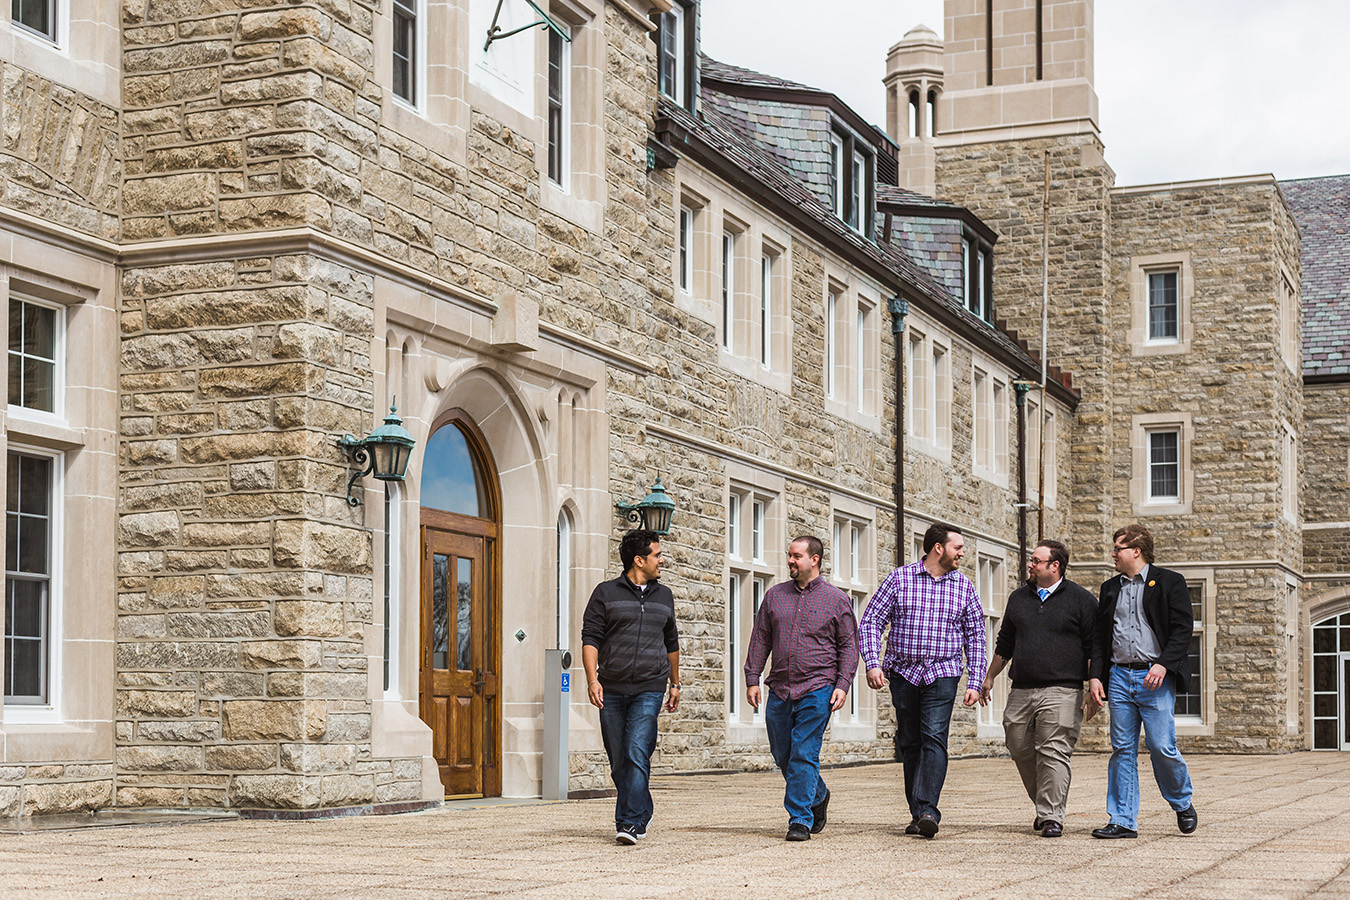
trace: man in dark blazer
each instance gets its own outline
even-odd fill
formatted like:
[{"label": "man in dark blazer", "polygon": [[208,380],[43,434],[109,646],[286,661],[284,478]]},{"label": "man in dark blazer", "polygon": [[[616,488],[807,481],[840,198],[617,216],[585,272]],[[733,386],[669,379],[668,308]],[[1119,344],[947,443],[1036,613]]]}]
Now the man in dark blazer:
[{"label": "man in dark blazer", "polygon": [[1194,620],[1189,594],[1183,575],[1154,566],[1153,537],[1144,526],[1132,523],[1114,532],[1112,556],[1119,575],[1107,580],[1101,587],[1094,634],[1089,686],[1092,698],[1109,706],[1112,753],[1108,768],[1108,824],[1091,832],[1095,838],[1135,838],[1140,795],[1136,752],[1142,724],[1155,779],[1163,797],[1176,813],[1178,826],[1183,835],[1194,832],[1199,821],[1192,800],[1192,784],[1185,761],[1177,750],[1174,715],[1176,691],[1187,692],[1190,683],[1189,652]]}]

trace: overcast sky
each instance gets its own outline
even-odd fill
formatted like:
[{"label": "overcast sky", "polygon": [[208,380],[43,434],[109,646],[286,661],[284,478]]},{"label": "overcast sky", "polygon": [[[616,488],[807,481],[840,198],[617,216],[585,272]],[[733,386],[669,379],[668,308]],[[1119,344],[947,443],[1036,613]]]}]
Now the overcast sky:
[{"label": "overcast sky", "polygon": [[[1100,129],[1119,186],[1269,172],[1281,179],[1350,173],[1350,102],[1343,77],[1350,26],[1350,3],[1345,0],[1097,0],[1095,7],[1096,62],[1095,86],[1100,102]],[[702,49],[716,59],[832,91],[869,120],[884,128],[885,102],[882,80],[887,50],[919,22],[943,35],[943,0],[784,0],[771,4],[747,0],[706,0],[702,5]]]}]

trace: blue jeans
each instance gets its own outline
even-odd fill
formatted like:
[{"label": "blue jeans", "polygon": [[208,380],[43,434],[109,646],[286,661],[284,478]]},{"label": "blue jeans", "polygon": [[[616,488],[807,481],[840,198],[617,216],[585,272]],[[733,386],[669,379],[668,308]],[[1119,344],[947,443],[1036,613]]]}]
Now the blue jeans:
[{"label": "blue jeans", "polygon": [[828,686],[810,692],[795,700],[784,700],[772,691],[768,691],[765,709],[765,722],[771,753],[786,781],[784,804],[790,823],[802,824],[809,828],[815,823],[812,807],[824,800],[828,789],[820,775],[819,758],[824,732],[830,717],[830,697],[834,688]]},{"label": "blue jeans", "polygon": [[1150,690],[1142,685],[1148,670],[1134,670],[1120,666],[1112,666],[1107,694],[1110,718],[1110,734],[1113,751],[1109,761],[1107,804],[1110,823],[1136,830],[1140,799],[1137,754],[1141,724],[1155,779],[1163,797],[1175,812],[1186,810],[1192,803],[1192,785],[1185,761],[1177,750],[1174,715],[1175,703],[1175,679],[1169,674],[1158,689]]},{"label": "blue jeans", "polygon": [[959,677],[941,677],[926,685],[914,685],[895,673],[887,673],[891,695],[896,715],[896,746],[903,765],[905,791],[912,821],[928,813],[940,822],[941,816],[938,805],[948,766],[947,745],[950,722],[959,681]]},{"label": "blue jeans", "polygon": [[626,695],[606,691],[600,713],[601,732],[617,792],[615,825],[646,826],[653,812],[653,800],[649,789],[650,759],[656,744],[658,718],[663,698],[661,690]]}]

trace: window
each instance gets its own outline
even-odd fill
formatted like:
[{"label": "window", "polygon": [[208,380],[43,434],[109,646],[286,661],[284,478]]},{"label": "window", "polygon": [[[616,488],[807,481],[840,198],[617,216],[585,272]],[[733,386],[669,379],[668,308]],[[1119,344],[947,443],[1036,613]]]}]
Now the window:
[{"label": "window", "polygon": [[[393,90],[395,95],[410,104],[417,105],[417,67],[419,62],[417,51],[418,42],[417,25],[418,18],[416,5],[419,0],[392,0],[393,20]],[[16,4],[25,0],[13,0]]]},{"label": "window", "polygon": [[1185,693],[1178,692],[1175,699],[1174,713],[1176,717],[1204,721],[1204,700],[1206,671],[1204,614],[1205,582],[1189,577],[1187,581],[1193,613],[1194,629],[1189,651],[1191,677],[1190,690]]},{"label": "window", "polygon": [[918,90],[909,90],[908,115],[908,122],[907,135],[910,137],[919,137],[919,125],[920,95]]},{"label": "window", "polygon": [[866,151],[866,144],[849,133],[832,132],[830,137],[831,147],[831,178],[835,214],[849,226],[870,236],[871,228],[870,220],[872,155]]},{"label": "window", "polygon": [[11,0],[11,14],[13,22],[53,42],[57,42],[55,0]]},{"label": "window", "polygon": [[1132,355],[1168,355],[1188,352],[1193,334],[1190,312],[1194,291],[1194,282],[1189,251],[1135,256],[1130,259],[1131,324],[1129,337]]},{"label": "window", "polygon": [[1189,412],[1164,412],[1160,413],[1137,414],[1132,417],[1131,447],[1132,451],[1132,472],[1130,494],[1134,515],[1142,517],[1191,512],[1194,500],[1194,478],[1191,462],[1191,446],[1194,439],[1194,431]]},{"label": "window", "polygon": [[966,233],[962,239],[961,246],[962,258],[962,301],[969,311],[982,320],[992,323],[994,319],[991,297],[992,283],[992,275],[990,263],[992,252],[990,246]]},{"label": "window", "polygon": [[1344,677],[1350,671],[1350,613],[1344,613],[1316,623],[1312,629],[1312,708],[1311,712],[1312,746],[1314,750],[1335,750],[1350,749],[1350,706],[1343,698],[1350,695],[1350,679]]},{"label": "window", "polygon": [[[992,653],[1006,605],[1007,586],[1004,559],[1000,556],[978,553],[976,565],[976,589],[985,613],[987,646]],[[1006,673],[995,680],[989,705],[978,707],[978,727],[982,736],[1002,734],[1002,714],[1006,705],[1011,677]]]},{"label": "window", "polygon": [[[860,618],[868,600],[870,587],[874,585],[875,557],[873,521],[874,510],[850,502],[837,496],[834,502],[835,510],[832,521],[831,540],[827,553],[827,561],[822,564],[826,579],[849,596],[855,620]],[[845,706],[834,714],[835,739],[853,739],[867,735],[843,735],[837,729],[841,726],[864,726],[868,729],[874,728],[875,705],[871,691],[865,687],[865,670],[860,665]]]},{"label": "window", "polygon": [[1148,340],[1153,341],[1176,341],[1178,337],[1178,292],[1177,288],[1178,272],[1173,271],[1147,272],[1148,306]]},{"label": "window", "polygon": [[557,528],[556,615],[556,649],[567,649],[570,645],[570,601],[572,570],[571,560],[572,528],[571,519],[567,511],[563,510],[559,514]]},{"label": "window", "polygon": [[878,337],[875,333],[878,301],[866,295],[850,292],[845,284],[830,279],[827,283],[825,311],[825,374],[826,396],[840,404],[832,410],[838,415],[852,415],[855,411],[871,416],[877,415],[879,388],[879,358]]},{"label": "window", "polygon": [[679,220],[677,280],[679,288],[686,293],[692,293],[693,287],[694,257],[694,210],[682,204],[679,209]]},{"label": "window", "polygon": [[685,108],[693,109],[693,99],[689,84],[691,71],[692,47],[691,28],[695,15],[679,1],[675,0],[670,11],[662,14],[658,21],[658,90]]},{"label": "window", "polygon": [[1299,293],[1294,289],[1292,279],[1282,268],[1278,280],[1278,313],[1280,317],[1280,348],[1282,357],[1290,369],[1296,370],[1301,362],[1301,351],[1299,340],[1301,313],[1301,305],[1299,301]]},{"label": "window", "polygon": [[63,321],[62,311],[15,295],[9,305],[8,402],[10,406],[56,414],[61,414],[59,401],[61,365],[58,357]]},{"label": "window", "polygon": [[761,285],[759,315],[759,329],[760,333],[759,360],[765,368],[771,367],[773,326],[772,317],[774,256],[765,253],[761,258]]},{"label": "window", "polygon": [[1148,449],[1148,497],[1150,501],[1175,501],[1180,499],[1180,435],[1176,429],[1150,431],[1147,433]]},{"label": "window", "polygon": [[927,95],[927,114],[926,118],[927,136],[931,138],[936,136],[936,112],[937,92],[930,89]]},{"label": "window", "polygon": [[7,452],[6,577],[4,656],[4,687],[6,703],[44,705],[50,701],[50,670],[52,623],[52,555],[58,544],[55,533],[57,458],[25,452]]},{"label": "window", "polygon": [[728,564],[726,621],[727,625],[727,710],[729,724],[762,722],[763,704],[758,712],[750,710],[744,701],[745,684],[743,670],[754,620],[765,593],[775,577],[775,567],[765,560],[770,548],[781,544],[775,506],[776,494],[757,486],[734,483],[729,488],[727,506],[727,556]]},{"label": "window", "polygon": [[831,398],[835,397],[837,388],[837,372],[840,357],[838,345],[838,337],[836,323],[839,305],[839,295],[837,291],[831,290],[827,295],[825,318],[825,369],[826,395]]},{"label": "window", "polygon": [[547,148],[547,175],[550,180],[561,187],[565,187],[565,177],[569,167],[567,134],[569,126],[567,114],[567,99],[569,91],[570,55],[568,42],[555,29],[547,28],[548,44]]},{"label": "window", "polygon": [[733,349],[735,310],[736,235],[730,232],[724,232],[722,240],[721,301],[722,347],[729,352]]},{"label": "window", "polygon": [[1007,380],[977,366],[972,371],[973,414],[972,459],[974,471],[987,478],[998,480],[1006,484],[1008,473],[1008,391]]},{"label": "window", "polygon": [[858,358],[858,363],[855,367],[855,374],[854,391],[856,407],[861,411],[865,411],[865,403],[867,387],[867,365],[866,352],[868,348],[867,337],[870,308],[859,305],[855,318],[854,340],[855,354]]},{"label": "window", "polygon": [[[1027,467],[1026,473],[1028,497],[1034,502],[1041,502],[1040,492],[1041,412],[1040,402],[1035,398],[1027,397],[1026,413]],[[1057,469],[1057,425],[1054,411],[1047,409],[1045,420],[1045,465],[1044,469],[1045,485],[1043,505],[1048,508],[1055,506]]]}]

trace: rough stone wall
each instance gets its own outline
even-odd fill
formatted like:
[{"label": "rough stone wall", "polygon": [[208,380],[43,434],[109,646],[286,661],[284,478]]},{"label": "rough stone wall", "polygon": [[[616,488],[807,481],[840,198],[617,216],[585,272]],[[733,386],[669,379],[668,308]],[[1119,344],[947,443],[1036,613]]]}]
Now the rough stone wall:
[{"label": "rough stone wall", "polygon": [[114,239],[118,232],[118,206],[122,167],[119,140],[119,111],[5,61],[0,66],[0,203],[6,208],[104,239]]},{"label": "rough stone wall", "polygon": [[1045,154],[1050,151],[1050,250],[1049,361],[1069,372],[1083,399],[1073,416],[1070,452],[1059,456],[1060,465],[1068,468],[1072,491],[1072,519],[1067,523],[1070,552],[1085,562],[1103,552],[1112,531],[1110,449],[1115,441],[1110,384],[1114,374],[1108,335],[1109,256],[1111,251],[1110,190],[1115,177],[1101,157],[1101,143],[1091,136],[1013,141],[938,148],[936,178],[937,194],[969,208],[1000,236],[994,250],[994,314],[1037,350],[1040,332]]},{"label": "rough stone wall", "polygon": [[1303,494],[1302,509],[1308,529],[1303,532],[1304,567],[1309,574],[1324,575],[1350,572],[1350,544],[1344,528],[1316,528],[1324,523],[1342,523],[1350,521],[1350,386],[1343,384],[1310,385],[1305,388],[1305,425],[1302,452],[1304,483],[1311,488]]}]

